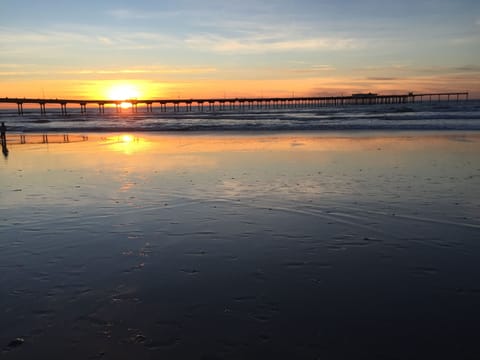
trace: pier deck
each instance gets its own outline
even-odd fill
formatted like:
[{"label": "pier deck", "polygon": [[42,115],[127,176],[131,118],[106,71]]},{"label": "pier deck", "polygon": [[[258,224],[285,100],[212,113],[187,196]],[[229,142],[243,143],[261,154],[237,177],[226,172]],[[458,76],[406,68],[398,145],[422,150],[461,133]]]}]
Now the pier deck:
[{"label": "pier deck", "polygon": [[400,104],[428,101],[452,101],[468,100],[468,92],[446,92],[444,93],[432,93],[396,95],[356,94],[349,96],[309,97],[282,97],[260,98],[238,98],[158,99],[94,100],[60,99],[19,98],[0,98],[0,104],[17,104],[18,115],[24,115],[24,104],[39,104],[41,115],[47,115],[47,105],[59,105],[63,116],[67,116],[67,105],[79,105],[81,114],[87,114],[87,105],[97,107],[100,114],[105,114],[105,106],[111,106],[121,113],[123,104],[127,104],[130,111],[134,113],[138,112],[139,105],[145,108],[147,112],[153,112],[154,108],[165,113],[169,108],[175,112],[184,111],[222,111],[231,110],[298,108],[355,105]]}]

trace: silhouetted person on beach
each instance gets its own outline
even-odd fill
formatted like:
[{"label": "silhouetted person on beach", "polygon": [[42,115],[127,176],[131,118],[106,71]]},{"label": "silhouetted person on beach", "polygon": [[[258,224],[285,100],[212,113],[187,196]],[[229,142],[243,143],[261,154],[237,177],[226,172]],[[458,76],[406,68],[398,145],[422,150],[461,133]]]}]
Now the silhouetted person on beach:
[{"label": "silhouetted person on beach", "polygon": [[4,122],[2,122],[0,128],[0,137],[2,149],[2,151],[5,156],[8,156],[8,151],[7,146],[6,135],[7,127],[6,127]]},{"label": "silhouetted person on beach", "polygon": [[1,139],[2,141],[5,140],[6,136],[7,127],[6,127],[4,122],[2,122],[0,128]]}]

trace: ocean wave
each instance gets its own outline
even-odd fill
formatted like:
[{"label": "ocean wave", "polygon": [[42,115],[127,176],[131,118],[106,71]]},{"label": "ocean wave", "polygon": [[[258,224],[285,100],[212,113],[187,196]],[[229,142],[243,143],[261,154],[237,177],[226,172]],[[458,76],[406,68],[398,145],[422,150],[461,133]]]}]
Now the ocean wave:
[{"label": "ocean wave", "polygon": [[0,109],[0,120],[6,122],[10,132],[107,132],[126,131],[130,132],[149,131],[273,131],[296,130],[431,130],[480,130],[480,101],[469,101],[460,103],[428,104],[354,106],[302,109],[268,109],[234,110],[210,112],[191,111],[165,112],[155,109],[153,113],[142,112],[132,113],[127,109],[120,113],[116,113],[115,109],[106,109],[106,114],[97,114],[93,108],[86,115],[80,113],[80,109],[70,109],[66,116],[61,115],[60,109],[48,109],[47,115],[41,116],[39,109],[27,109],[22,117],[13,110]]}]

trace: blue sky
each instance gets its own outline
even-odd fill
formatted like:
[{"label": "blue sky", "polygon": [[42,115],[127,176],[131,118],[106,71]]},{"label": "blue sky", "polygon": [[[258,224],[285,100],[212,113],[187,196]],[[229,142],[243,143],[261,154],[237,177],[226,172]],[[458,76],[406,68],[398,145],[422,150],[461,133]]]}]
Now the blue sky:
[{"label": "blue sky", "polygon": [[246,94],[246,82],[264,87],[265,92],[294,91],[308,93],[327,93],[373,89],[386,92],[398,92],[417,89],[434,91],[443,89],[479,91],[480,67],[480,2],[467,0],[409,1],[309,1],[305,0],[287,1],[163,1],[19,1],[15,2],[0,0],[0,85],[16,84],[16,92],[22,84],[58,81],[61,89],[69,82],[79,85],[110,80],[141,81],[162,84],[166,94],[180,91],[186,95],[200,91],[202,83],[217,92],[226,87],[238,87],[239,95]]}]

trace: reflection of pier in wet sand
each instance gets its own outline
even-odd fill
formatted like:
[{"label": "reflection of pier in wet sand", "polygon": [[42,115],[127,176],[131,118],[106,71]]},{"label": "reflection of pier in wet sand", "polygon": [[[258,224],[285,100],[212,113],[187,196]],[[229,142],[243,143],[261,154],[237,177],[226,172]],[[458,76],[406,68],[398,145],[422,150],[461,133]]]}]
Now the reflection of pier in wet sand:
[{"label": "reflection of pier in wet sand", "polygon": [[443,93],[431,93],[417,94],[411,93],[398,95],[381,95],[369,93],[363,94],[354,94],[350,96],[311,97],[239,98],[186,99],[163,99],[143,100],[139,99],[115,100],[91,100],[57,99],[13,98],[0,98],[0,104],[17,104],[18,115],[24,115],[24,104],[39,104],[41,116],[47,114],[47,105],[60,105],[62,117],[67,115],[67,105],[79,105],[81,114],[87,114],[87,105],[93,105],[97,107],[100,114],[105,114],[105,106],[115,107],[116,112],[121,112],[125,103],[132,113],[137,113],[139,105],[144,107],[147,113],[152,113],[154,108],[162,112],[170,110],[174,112],[184,111],[189,112],[196,111],[200,112],[207,111],[231,111],[236,110],[243,111],[265,109],[277,109],[323,107],[355,105],[402,104],[429,101],[453,101],[468,100],[468,92],[447,92]]},{"label": "reflection of pier in wet sand", "polygon": [[60,134],[8,134],[7,141],[9,145],[34,144],[49,144],[60,143],[81,142],[88,141],[88,136],[82,135]]}]

